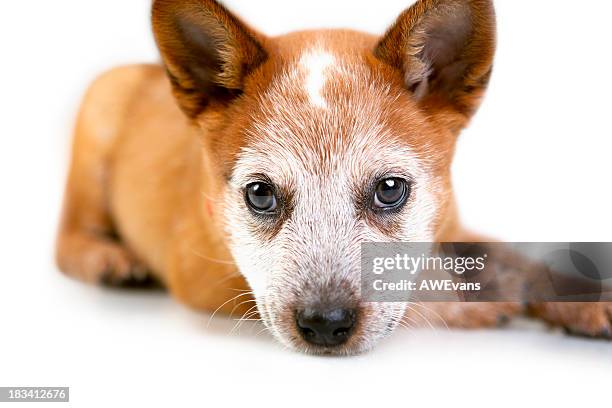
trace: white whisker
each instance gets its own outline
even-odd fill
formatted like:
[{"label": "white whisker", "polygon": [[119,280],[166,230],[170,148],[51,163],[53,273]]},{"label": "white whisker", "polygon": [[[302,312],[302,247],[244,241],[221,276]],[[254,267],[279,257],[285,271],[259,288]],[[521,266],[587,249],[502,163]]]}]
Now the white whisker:
[{"label": "white whisker", "polygon": [[409,304],[417,306],[419,306],[432,313],[442,322],[447,330],[450,330],[448,325],[447,323],[438,312],[426,306],[420,302],[409,302]]},{"label": "white whisker", "polygon": [[232,301],[236,300],[241,297],[246,295],[250,295],[252,293],[250,292],[244,292],[246,293],[241,293],[233,297],[226,301],[222,304],[216,309],[215,310],[210,317],[208,322],[207,327],[209,327],[212,320],[218,311],[226,305]]}]

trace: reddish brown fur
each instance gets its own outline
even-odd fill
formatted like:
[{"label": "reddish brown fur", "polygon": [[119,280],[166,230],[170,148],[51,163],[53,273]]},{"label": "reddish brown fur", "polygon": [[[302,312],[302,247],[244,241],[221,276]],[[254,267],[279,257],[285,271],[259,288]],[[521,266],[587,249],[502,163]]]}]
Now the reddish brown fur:
[{"label": "reddish brown fur", "polygon": [[[411,144],[431,157],[428,170],[443,180],[442,191],[436,198],[440,208],[435,228],[436,241],[479,240],[461,229],[452,194],[450,168],[456,137],[479,105],[491,72],[495,44],[493,7],[489,0],[421,0],[404,13],[383,38],[350,31],[303,32],[270,39],[248,28],[213,0],[156,0],[154,5],[153,20],[156,37],[170,81],[161,66],[137,66],[118,68],[100,77],[87,92],[76,127],[72,163],[68,180],[57,251],[58,264],[66,274],[94,283],[105,279],[116,282],[143,277],[145,268],[168,287],[178,299],[198,309],[242,312],[249,308],[226,301],[248,287],[231,260],[220,218],[220,201],[239,149],[249,142],[244,135],[252,117],[265,108],[257,96],[263,93],[276,74],[289,67],[314,38],[323,38],[337,56],[365,63],[369,71],[403,95],[394,106],[383,106],[390,128],[399,134],[416,123],[419,129],[409,135]],[[468,7],[470,30],[456,29],[469,35],[449,62],[434,53],[435,61],[425,61],[420,42],[425,41],[430,30],[437,29],[444,16],[436,11],[441,7]],[[610,329],[610,307],[605,305],[535,305],[531,311],[547,320],[586,334],[599,335]],[[515,304],[461,305],[431,305],[451,325],[470,327],[497,324],[499,315],[510,316],[523,310]],[[176,25],[187,24],[187,37],[197,29],[225,44],[223,50],[206,48],[200,40],[187,41]],[[354,91],[341,83],[327,97],[335,99]],[[429,64],[435,68],[432,75],[422,68]],[[209,59],[199,59],[203,52]],[[413,96],[405,87],[412,87]]]}]

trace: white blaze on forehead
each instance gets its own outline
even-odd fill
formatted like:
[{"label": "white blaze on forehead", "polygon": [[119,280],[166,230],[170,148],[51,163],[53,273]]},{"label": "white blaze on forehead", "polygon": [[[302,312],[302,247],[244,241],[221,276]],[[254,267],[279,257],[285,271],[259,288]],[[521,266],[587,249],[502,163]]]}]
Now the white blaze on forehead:
[{"label": "white blaze on forehead", "polygon": [[304,85],[308,96],[312,104],[325,109],[327,105],[322,95],[322,91],[325,84],[330,67],[334,65],[335,57],[326,51],[321,49],[310,50],[303,54],[300,60],[300,64],[306,75]]}]

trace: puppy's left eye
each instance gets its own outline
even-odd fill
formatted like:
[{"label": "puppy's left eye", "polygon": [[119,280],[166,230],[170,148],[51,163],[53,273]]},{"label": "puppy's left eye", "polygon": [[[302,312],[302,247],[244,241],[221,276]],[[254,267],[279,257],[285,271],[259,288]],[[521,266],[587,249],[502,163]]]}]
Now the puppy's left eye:
[{"label": "puppy's left eye", "polygon": [[376,188],[374,198],[374,204],[375,209],[393,209],[402,206],[406,201],[410,193],[410,187],[407,182],[408,181],[398,178],[389,178],[379,182]]}]

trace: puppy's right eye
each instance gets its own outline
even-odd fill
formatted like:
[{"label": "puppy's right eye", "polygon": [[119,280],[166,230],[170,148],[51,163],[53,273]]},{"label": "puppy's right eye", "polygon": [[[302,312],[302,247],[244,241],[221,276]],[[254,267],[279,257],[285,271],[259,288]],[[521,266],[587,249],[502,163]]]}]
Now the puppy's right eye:
[{"label": "puppy's right eye", "polygon": [[263,214],[273,213],[277,208],[277,202],[273,187],[268,184],[260,182],[248,184],[246,191],[246,201],[248,206],[255,212]]}]

